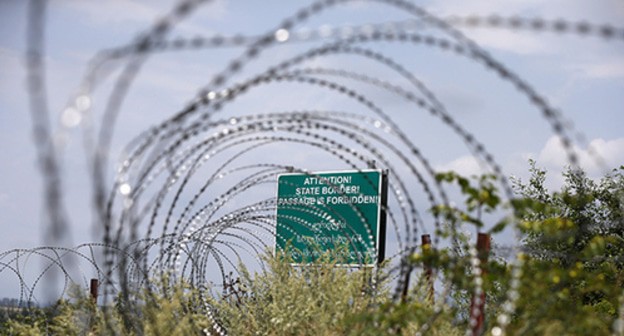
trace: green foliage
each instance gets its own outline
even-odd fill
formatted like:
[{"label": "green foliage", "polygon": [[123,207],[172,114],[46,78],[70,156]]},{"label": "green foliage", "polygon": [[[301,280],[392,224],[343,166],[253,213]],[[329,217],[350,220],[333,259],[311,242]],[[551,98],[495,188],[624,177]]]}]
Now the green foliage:
[{"label": "green foliage", "polygon": [[512,327],[519,332],[538,335],[543,333],[609,335],[619,304],[618,300],[624,288],[624,266],[622,258],[624,254],[624,167],[615,170],[597,182],[587,177],[583,172],[569,169],[564,173],[564,184],[560,192],[551,193],[544,187],[546,172],[536,167],[535,162],[530,161],[532,175],[527,185],[515,179],[515,189],[524,198],[515,202],[514,206],[521,219],[520,228],[524,233],[524,246],[527,254],[521,283],[519,304]]},{"label": "green foliage", "polygon": [[144,335],[187,335],[196,334],[210,326],[210,322],[206,316],[199,313],[203,309],[199,309],[201,304],[195,291],[185,284],[175,284],[166,287],[172,289],[165,293],[144,293],[143,299],[146,303],[141,309],[145,322],[142,327]]},{"label": "green foliage", "polygon": [[[336,259],[325,255],[314,264],[303,267],[293,266],[288,258],[282,255],[275,257],[268,255],[264,257],[268,270],[253,276],[241,266],[240,279],[230,277],[226,291],[221,297],[209,299],[218,319],[231,335],[413,335],[426,323],[431,335],[459,335],[464,333],[451,322],[453,313],[446,305],[444,311],[435,313],[429,304],[423,303],[422,282],[415,284],[404,302],[393,302],[388,291],[383,269],[374,270],[370,268],[354,270],[336,266]],[[23,319],[11,319],[0,334],[5,335],[183,335],[198,334],[211,327],[208,318],[202,314],[197,290],[183,284],[173,284],[166,279],[157,282],[150,292],[144,290],[132,298],[136,301],[133,309],[117,301],[113,309],[97,308],[89,298],[77,296],[69,301],[61,301],[54,307],[50,308],[50,314],[26,314]],[[130,326],[124,323],[123,314],[132,320]]]},{"label": "green foliage", "polygon": [[464,329],[452,324],[452,315],[447,311],[436,314],[430,306],[422,301],[412,299],[403,303],[393,303],[388,301],[378,306],[372,307],[362,312],[357,313],[347,318],[344,322],[344,334],[337,333],[337,335],[368,335],[372,336],[381,335],[413,335],[420,331],[426,331],[426,334],[437,336],[451,336],[464,334]]},{"label": "green foliage", "polygon": [[352,270],[342,267],[336,267],[336,261],[326,253],[319,261],[303,267],[293,266],[287,256],[264,257],[269,270],[253,277],[242,267],[242,278],[232,281],[235,286],[228,286],[228,292],[219,299],[213,300],[213,304],[218,308],[218,315],[230,333],[236,335],[380,335],[388,334],[413,335],[423,323],[430,320],[434,323],[430,327],[434,335],[459,335],[461,329],[452,326],[450,314],[441,313],[436,319],[431,307],[421,303],[422,297],[416,299],[417,287],[413,291],[406,303],[392,301],[383,280],[384,276],[383,270],[364,269]]},{"label": "green foliage", "polygon": [[[411,262],[435,265],[454,286],[451,295],[463,320],[467,320],[467,311],[474,288],[474,277],[468,275],[471,266],[466,252],[469,243],[456,229],[466,224],[481,229],[488,226],[491,233],[499,232],[511,223],[516,223],[523,234],[523,261],[518,290],[513,292],[515,309],[507,330],[510,334],[548,335],[561,334],[581,334],[604,335],[611,333],[624,287],[624,175],[624,167],[615,170],[598,182],[588,178],[583,172],[570,169],[564,173],[564,185],[560,192],[550,193],[545,186],[546,172],[536,167],[535,162],[530,160],[531,178],[527,184],[513,178],[515,191],[522,197],[510,200],[509,205],[501,203],[493,186],[494,178],[488,175],[469,179],[450,172],[436,175],[437,181],[456,184],[466,199],[462,207],[437,206],[431,210],[448,223],[447,236],[454,232],[459,244],[457,253],[451,254],[444,250],[436,251],[427,256],[414,255]],[[509,290],[512,272],[504,260],[492,259],[492,253],[488,262],[480,267],[486,272],[481,283],[487,295],[486,323],[491,325],[501,313],[501,306]],[[485,225],[486,220],[482,219],[482,212],[495,213],[501,206],[509,207],[515,215],[504,219],[493,225]]]},{"label": "green foliage", "polygon": [[87,333],[87,331],[98,331],[98,324],[97,320],[102,318],[92,301],[84,298],[77,287],[71,287],[69,293],[69,300],[59,300],[55,305],[45,308],[40,308],[24,309],[22,316],[15,316],[7,321],[0,332],[3,335],[44,335],[48,334],[59,335],[82,335]]},{"label": "green foliage", "polygon": [[[436,173],[436,181],[456,184],[465,199],[463,206],[453,206],[441,205],[435,206],[431,210],[434,215],[442,217],[445,221],[446,227],[437,231],[444,236],[454,236],[455,249],[443,249],[424,251],[422,260],[418,254],[413,256],[412,261],[417,263],[422,262],[421,266],[430,265],[442,273],[444,278],[453,285],[453,290],[450,295],[457,311],[458,319],[463,327],[467,327],[472,297],[476,287],[475,282],[476,278],[472,272],[473,268],[468,250],[475,242],[469,241],[469,237],[460,232],[459,228],[463,226],[473,227],[479,230],[485,228],[487,220],[483,214],[495,214],[503,204],[496,185],[496,176],[488,174],[469,178],[461,176],[453,172]],[[483,255],[479,256],[482,262],[480,268],[483,272],[480,285],[486,294],[486,320],[491,320],[495,318],[504,299],[509,278],[509,271],[505,260],[497,257],[493,250],[487,259]],[[508,217],[496,222],[487,233],[492,234],[502,231],[509,223]]]},{"label": "green foliage", "polygon": [[493,175],[483,175],[477,178],[477,184],[473,186],[470,180],[453,172],[437,173],[436,178],[437,182],[456,183],[465,197],[465,210],[443,204],[435,206],[431,210],[435,216],[442,216],[449,224],[454,225],[461,223],[471,224],[479,228],[484,226],[482,215],[485,213],[493,213],[501,203],[501,199],[494,183],[497,178]]},{"label": "green foliage", "polygon": [[[606,281],[602,273],[586,269],[580,261],[572,266],[565,266],[554,260],[540,260],[526,256],[523,268],[523,274],[520,279],[519,298],[510,328],[514,333],[532,335],[554,334],[601,335],[609,335],[615,318],[617,298],[623,290]],[[599,297],[590,298],[599,293]]]},{"label": "green foliage", "polygon": [[[336,266],[338,258],[326,254],[308,266],[296,266],[284,255],[263,257],[268,270],[252,275],[241,265],[239,274],[228,276],[222,296],[208,299],[218,320],[233,335],[413,335],[419,332],[431,335],[461,335],[468,329],[468,315],[472,294],[478,286],[486,293],[486,332],[497,321],[505,321],[507,335],[607,335],[612,333],[624,287],[624,166],[595,182],[580,172],[569,170],[564,174],[565,183],[560,192],[551,193],[545,188],[546,174],[531,161],[531,177],[527,184],[514,179],[514,188],[520,197],[505,204],[498,194],[495,177],[488,175],[469,179],[453,173],[437,174],[437,181],[456,185],[465,197],[465,202],[458,207],[436,206],[431,211],[449,225],[437,232],[442,236],[452,236],[458,244],[452,248],[427,247],[409,257],[408,264],[417,270],[432,269],[434,276],[451,283],[451,291],[434,310],[425,272],[413,272],[412,288],[397,302],[391,298],[385,267],[354,270]],[[97,307],[76,289],[67,301],[60,301],[53,307],[30,310],[27,315],[13,310],[0,327],[0,335],[175,335],[198,334],[211,328],[209,319],[205,314],[198,290],[181,283],[171,283],[167,278],[152,282],[151,290],[138,293],[122,293],[112,307]],[[468,249],[473,243],[456,229],[464,225],[480,230],[489,227],[489,233],[499,232],[511,224],[516,224],[523,234],[520,272],[514,280],[511,266],[494,252],[480,264],[481,276],[477,276]],[[502,312],[507,296],[514,298],[511,317]],[[502,208],[514,214],[496,222]],[[512,290],[511,282],[516,280],[518,285]]]},{"label": "green foliage", "polygon": [[362,294],[368,290],[371,275],[365,271],[351,272],[343,268],[336,268],[334,264],[325,257],[322,261],[303,267],[294,267],[284,255],[276,258],[265,258],[269,269],[267,273],[257,274],[253,277],[242,267],[242,275],[236,287],[215,304],[226,327],[233,335],[322,335],[338,330],[340,321],[350,312],[361,311],[376,299],[372,296]]},{"label": "green foliage", "polygon": [[[137,295],[136,299],[144,304],[138,305],[136,310],[129,310],[121,311],[125,305],[115,304],[115,309],[107,309],[103,307],[97,307],[92,300],[76,290],[70,292],[70,300],[61,300],[51,307],[32,310],[22,317],[9,319],[0,331],[0,335],[186,335],[197,334],[209,325],[207,317],[198,313],[197,304],[197,293],[184,284],[171,285],[168,295],[161,293],[143,291]],[[134,322],[129,329],[123,322],[122,315],[129,315]]]},{"label": "green foliage", "polygon": [[[530,170],[532,175],[527,185],[518,179],[513,180],[516,191],[524,198],[515,204],[520,218],[524,221],[521,226],[525,233],[524,243],[532,256],[542,259],[549,258],[554,252],[558,253],[562,262],[570,264],[576,262],[579,252],[584,251],[586,262],[596,245],[601,240],[605,241],[604,250],[597,254],[611,259],[624,255],[624,166],[614,170],[597,182],[588,178],[583,171],[568,169],[564,174],[564,185],[561,191],[550,194],[544,185],[546,174],[544,170],[537,168],[534,161],[530,161]],[[620,259],[619,266],[624,265]]]}]

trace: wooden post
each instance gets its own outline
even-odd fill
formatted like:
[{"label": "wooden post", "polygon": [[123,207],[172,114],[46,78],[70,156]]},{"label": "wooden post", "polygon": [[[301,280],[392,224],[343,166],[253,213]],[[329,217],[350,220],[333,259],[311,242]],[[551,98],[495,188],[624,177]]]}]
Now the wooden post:
[{"label": "wooden post", "polygon": [[99,282],[98,279],[94,279],[93,277],[90,282],[90,294],[93,301],[93,302],[97,304],[98,290],[98,286]]},{"label": "wooden post", "polygon": [[411,270],[411,266],[410,266],[406,275],[405,274],[404,284],[403,286],[401,300],[403,303],[406,302],[409,286],[410,276]]},{"label": "wooden post", "polygon": [[[470,313],[470,321],[474,321],[476,322],[472,327],[472,335],[477,336],[482,334],[484,329],[484,313],[486,296],[482,286],[482,292],[478,295],[473,295],[471,302]],[[480,261],[481,277],[486,276],[486,268],[484,267],[488,260],[490,249],[490,234],[478,233],[477,242],[477,249],[478,257]]]},{"label": "wooden post", "polygon": [[[432,305],[434,302],[434,291],[433,272],[431,266],[428,262],[425,262],[424,267],[425,276],[428,289],[427,299]],[[431,239],[429,234],[421,235],[421,246],[423,253],[423,255],[427,253],[427,250],[431,248]],[[405,302],[408,293],[410,277],[411,270],[405,277],[405,281],[402,293],[402,301]]]},{"label": "wooden post", "polygon": [[[434,305],[434,286],[433,271],[430,262],[425,259],[424,266],[424,270],[426,282],[427,290],[427,300],[430,304]],[[421,235],[421,239],[423,254],[426,257],[432,247],[431,244],[431,239],[429,234]]]}]

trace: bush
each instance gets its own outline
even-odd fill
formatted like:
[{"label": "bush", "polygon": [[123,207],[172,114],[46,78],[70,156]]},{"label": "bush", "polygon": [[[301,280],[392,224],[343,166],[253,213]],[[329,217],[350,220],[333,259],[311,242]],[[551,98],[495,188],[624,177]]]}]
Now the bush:
[{"label": "bush", "polygon": [[[242,278],[233,281],[236,285],[232,287],[219,299],[212,300],[226,329],[234,335],[371,335],[392,334],[413,335],[422,324],[434,316],[432,306],[410,299],[404,303],[392,301],[386,284],[384,271],[367,268],[352,270],[337,266],[335,260],[327,254],[316,263],[305,266],[293,266],[288,258],[282,255],[275,257],[264,257],[269,270],[253,277],[241,266]],[[433,335],[460,335],[460,330],[452,327],[448,314],[434,320],[433,329],[440,328]],[[419,288],[414,288],[411,295],[415,298]]]},{"label": "bush", "polygon": [[[474,225],[478,230],[486,227],[481,214],[497,215],[501,206],[507,206],[514,215],[491,226],[490,233],[496,233],[512,223],[517,224],[524,234],[523,253],[519,255],[519,268],[514,271],[506,261],[493,255],[481,266],[487,271],[479,285],[486,292],[485,330],[489,331],[496,324],[506,327],[507,335],[604,335],[622,333],[613,326],[617,320],[624,287],[624,217],[622,209],[624,194],[624,167],[607,176],[598,184],[579,173],[568,171],[562,192],[550,194],[543,186],[545,172],[532,165],[533,175],[528,185],[516,180],[516,189],[521,197],[503,205],[494,186],[495,178],[491,176],[468,179],[452,173],[439,174],[438,180],[457,184],[467,198],[463,208],[439,206],[431,210],[451,225]],[[236,279],[232,274],[227,278],[222,295],[207,298],[211,311],[222,326],[232,335],[412,335],[421,332],[431,335],[461,335],[469,326],[468,313],[476,282],[468,250],[470,242],[461,236],[455,236],[460,244],[452,249],[428,249],[410,256],[407,265],[419,269],[431,266],[451,287],[451,292],[434,309],[428,299],[424,279],[416,279],[407,296],[398,301],[392,299],[384,266],[354,270],[337,266],[336,258],[328,253],[308,266],[296,266],[284,255],[264,255],[266,271],[252,275],[241,265]],[[13,312],[0,331],[1,335],[35,335],[52,334],[75,335],[116,335],[197,334],[214,331],[200,291],[184,283],[170,283],[167,278],[152,282],[152,290],[120,296],[113,307],[97,307],[76,289],[69,301],[59,301],[54,307],[33,309],[27,314]],[[439,235],[450,236],[453,232],[440,230]]]}]

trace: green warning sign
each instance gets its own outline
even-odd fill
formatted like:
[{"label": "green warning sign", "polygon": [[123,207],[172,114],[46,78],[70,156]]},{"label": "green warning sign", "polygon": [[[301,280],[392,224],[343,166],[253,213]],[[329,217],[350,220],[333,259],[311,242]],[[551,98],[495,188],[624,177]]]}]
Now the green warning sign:
[{"label": "green warning sign", "polygon": [[386,188],[385,175],[379,170],[365,170],[361,171],[347,171],[301,174],[282,174],[278,178],[276,249],[290,254],[295,263],[303,264],[315,261],[322,254],[329,250],[335,251],[334,255],[340,258],[339,263],[346,265],[370,265],[383,260],[385,240],[385,214],[383,210],[386,199]]}]

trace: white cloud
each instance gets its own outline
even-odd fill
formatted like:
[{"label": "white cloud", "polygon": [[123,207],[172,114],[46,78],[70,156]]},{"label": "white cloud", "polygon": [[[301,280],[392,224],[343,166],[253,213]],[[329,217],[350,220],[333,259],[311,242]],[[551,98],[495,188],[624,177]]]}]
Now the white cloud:
[{"label": "white cloud", "polygon": [[485,171],[479,161],[473,156],[467,155],[458,158],[450,162],[435,166],[435,170],[441,172],[452,171],[464,176],[482,175]]},{"label": "white cloud", "polygon": [[468,14],[477,14],[486,15],[494,13],[502,14],[507,13],[516,13],[521,12],[535,6],[538,3],[542,2],[538,0],[514,0],[502,1],[480,0],[467,1],[459,0],[444,0],[434,2],[428,9],[439,15],[450,15],[459,14],[463,15]]},{"label": "white cloud", "polygon": [[66,5],[68,9],[78,12],[89,22],[93,24],[102,24],[111,25],[123,23],[138,23],[143,24],[152,22],[158,17],[159,11],[153,7],[137,1],[127,0],[110,0],[108,1],[57,1],[55,5]]},{"label": "white cloud", "polygon": [[[537,153],[522,152],[511,155],[504,164],[504,174],[511,175],[525,180],[529,178],[528,163],[529,158],[536,160],[537,166],[547,171],[546,187],[552,190],[558,190],[564,183],[562,172],[571,164],[558,136],[551,136],[546,142],[541,150]],[[624,137],[610,140],[598,138],[592,140],[584,148],[577,145],[573,147],[578,157],[580,166],[591,179],[599,179],[612,169],[624,164]],[[446,163],[435,166],[436,171],[453,171],[464,176],[480,175],[488,171],[474,156],[466,155]]]},{"label": "white cloud", "polygon": [[[490,48],[522,54],[533,54],[547,51],[548,45],[542,41],[542,36],[536,36],[533,34],[519,33],[510,31],[503,29],[481,28],[473,29],[465,29],[465,27],[458,27],[468,37],[476,42],[483,47]],[[505,16],[517,15],[527,10],[528,8],[535,7],[535,1],[523,1],[517,0],[500,2],[485,0],[468,1],[456,0],[449,0],[445,1],[437,1],[427,9],[442,18],[450,16],[466,16],[475,15],[484,17],[494,14]]]},{"label": "white cloud", "polygon": [[468,31],[466,35],[481,45],[482,47],[491,48],[523,55],[546,54],[554,51],[551,44],[546,41],[543,36],[538,36],[521,32],[516,32],[504,30],[476,30],[472,31]]},{"label": "white cloud", "polygon": [[428,6],[428,10],[435,14],[444,16],[449,15],[478,15],[485,16],[493,14],[497,14],[503,16],[508,16],[515,15],[527,17],[539,17],[545,19],[553,19],[564,18],[571,21],[576,21],[584,19],[589,20],[593,22],[616,23],[624,16],[624,4],[618,0],[606,0],[599,3],[578,0],[574,1],[570,0],[553,0],[549,1],[535,0],[509,0],[505,1],[479,0],[466,1],[462,0],[439,0]]},{"label": "white cloud", "polygon": [[[136,27],[137,32],[143,31],[157,22],[157,20],[171,12],[174,7],[170,1],[152,1],[148,2],[132,0],[109,0],[105,1],[56,1],[56,5],[66,6],[66,9],[76,12],[78,17],[83,17],[90,25],[117,28],[131,26]],[[201,6],[189,17],[180,22],[175,25],[176,30],[183,35],[190,35],[192,36],[213,33],[201,25],[201,21],[219,19],[223,17],[227,11],[227,3],[223,0],[217,0],[206,3],[208,5]]]},{"label": "white cloud", "polygon": [[[559,190],[565,182],[562,173],[570,165],[567,154],[558,136],[551,136],[545,143],[542,149],[537,153],[516,153],[509,157],[504,166],[504,171],[508,174],[526,181],[529,177],[528,166],[528,159],[535,159],[538,168],[546,170],[547,178],[545,184],[549,190]],[[619,138],[610,140],[606,140],[601,138],[596,138],[584,147],[575,144],[573,147],[578,158],[580,167],[586,172],[588,177],[597,180],[599,179],[612,169],[624,164],[624,138]]]},{"label": "white cloud", "polygon": [[[457,0],[436,1],[426,9],[441,17],[454,16],[472,16],[487,17],[494,15],[506,17],[541,18],[548,21],[563,19],[571,23],[582,21],[598,24],[612,24],[617,26],[624,18],[624,6],[621,1],[603,1],[599,4],[585,1],[553,0],[545,2],[538,0],[513,0],[503,1],[481,0],[467,1]],[[513,32],[506,28],[478,27],[473,29],[461,26],[459,28],[469,37],[484,47],[521,54],[521,55],[560,52],[570,53],[560,48],[566,42],[561,40],[569,34],[559,35],[552,33],[539,33],[522,29]]]},{"label": "white cloud", "polygon": [[[599,177],[609,170],[618,166],[624,164],[624,138],[610,140],[598,138],[591,141],[586,148],[582,148],[574,144],[574,149],[579,159],[579,166],[583,169],[592,177]],[[562,169],[569,164],[566,152],[563,147],[560,140],[557,136],[552,136],[547,141],[544,147],[537,156],[537,163],[552,169]]]},{"label": "white cloud", "polygon": [[624,61],[620,58],[616,58],[600,62],[580,64],[571,66],[572,69],[580,71],[585,77],[590,78],[600,79],[619,78],[624,77]]}]

